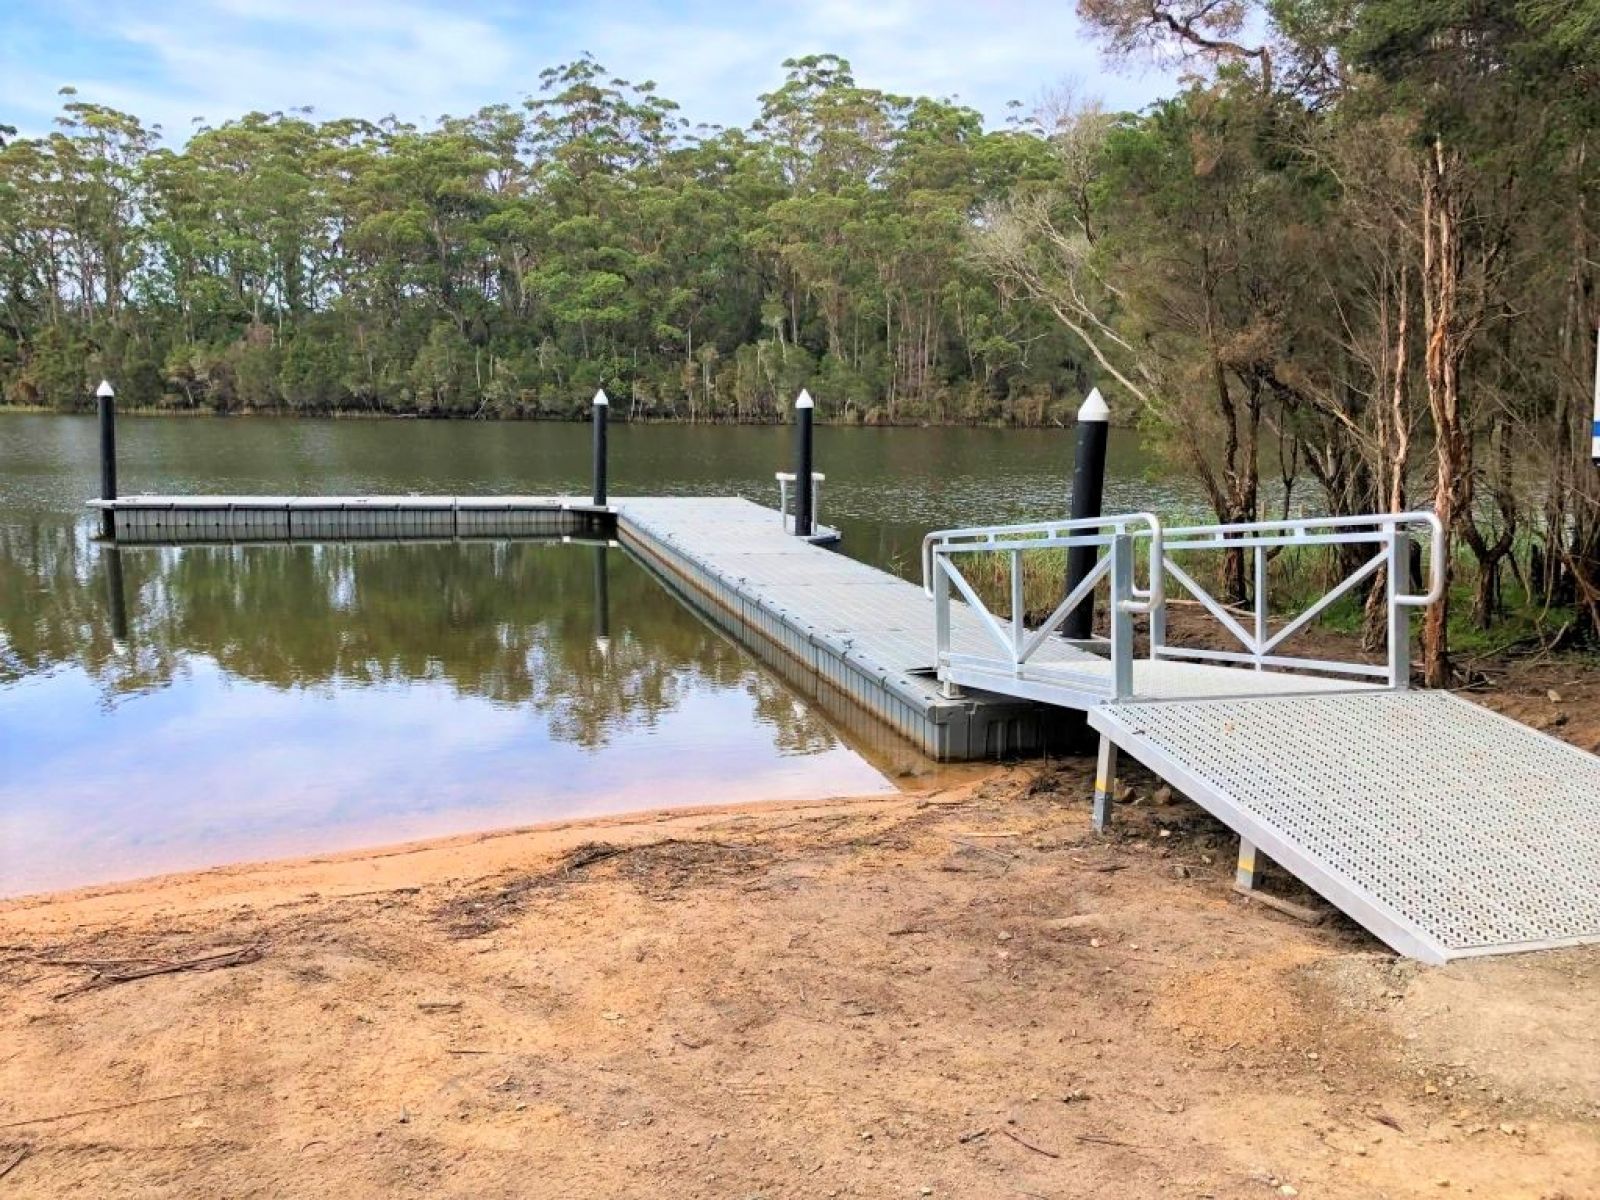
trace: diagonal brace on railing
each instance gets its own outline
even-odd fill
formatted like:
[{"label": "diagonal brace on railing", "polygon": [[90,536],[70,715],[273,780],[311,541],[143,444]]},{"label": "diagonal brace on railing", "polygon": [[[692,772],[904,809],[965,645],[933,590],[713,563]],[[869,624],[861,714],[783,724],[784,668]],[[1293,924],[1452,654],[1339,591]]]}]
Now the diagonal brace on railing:
[{"label": "diagonal brace on railing", "polygon": [[982,621],[986,629],[1010,658],[1016,653],[1014,641],[1000,626],[957,567],[943,554],[936,554],[936,569],[943,573],[967,602],[970,608]]},{"label": "diagonal brace on railing", "polygon": [[1388,556],[1388,550],[1386,546],[1358,569],[1325,594],[1314,604],[1254,651],[1259,655],[1269,654],[1277,647],[1304,628],[1327,608],[1383,566]]},{"label": "diagonal brace on railing", "polygon": [[1070,613],[1093,591],[1099,580],[1109,573],[1112,563],[1111,556],[1107,554],[1100,557],[1093,568],[1027,641],[1018,654],[1018,662],[1025,661],[1032,656],[1050,635],[1056,631]]},{"label": "diagonal brace on railing", "polygon": [[1207,591],[1168,557],[1163,564],[1166,572],[1171,574],[1186,589],[1221,623],[1231,632],[1242,645],[1254,653],[1261,653],[1253,637]]}]

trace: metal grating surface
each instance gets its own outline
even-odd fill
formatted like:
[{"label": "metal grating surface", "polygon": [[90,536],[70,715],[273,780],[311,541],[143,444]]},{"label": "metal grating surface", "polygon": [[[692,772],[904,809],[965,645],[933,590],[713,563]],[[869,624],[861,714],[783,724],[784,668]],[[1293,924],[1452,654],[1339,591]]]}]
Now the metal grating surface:
[{"label": "metal grating surface", "polygon": [[[1133,663],[1133,701],[1147,701],[1290,695],[1377,690],[1377,685],[1315,675],[1191,663],[1135,659]],[[1030,662],[1025,673],[1028,680],[1045,686],[1058,681],[1064,689],[1082,689],[1085,684],[1110,692],[1113,667],[1108,659],[1086,654],[1086,660],[1041,668]]]},{"label": "metal grating surface", "polygon": [[1431,960],[1600,940],[1600,759],[1445,692],[1378,692],[1105,706],[1091,712],[1091,724],[1178,786],[1209,811],[1401,952]]}]

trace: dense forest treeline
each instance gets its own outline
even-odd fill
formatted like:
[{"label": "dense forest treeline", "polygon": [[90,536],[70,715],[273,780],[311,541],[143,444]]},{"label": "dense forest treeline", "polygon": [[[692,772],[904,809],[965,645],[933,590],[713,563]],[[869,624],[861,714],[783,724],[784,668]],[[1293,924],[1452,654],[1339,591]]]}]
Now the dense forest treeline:
[{"label": "dense forest treeline", "polygon": [[[1511,604],[1531,613],[1551,645],[1600,630],[1600,483],[1587,454],[1600,281],[1600,0],[1079,0],[1079,12],[1113,59],[1183,61],[1191,69],[1178,93],[1138,114],[1114,114],[1065,92],[995,130],[962,105],[874,91],[831,55],[794,60],[749,130],[691,127],[652,86],[613,79],[589,58],[545,71],[534,97],[428,127],[271,113],[198,130],[173,150],[131,116],[69,98],[59,130],[0,149],[0,383],[9,402],[78,407],[103,373],[130,404],[219,409],[359,410],[492,416],[577,415],[600,384],[623,416],[772,421],[808,385],[825,420],[1065,421],[1090,382],[1104,387],[1120,419],[1139,420],[1195,472],[1222,520],[1263,517],[1262,463],[1282,474],[1286,499],[1341,513],[1433,507],[1452,532],[1460,609],[1485,629]],[[1422,656],[1431,682],[1450,680],[1448,604],[1429,610]],[[1237,556],[1223,582],[1236,600],[1251,586]]]},{"label": "dense forest treeline", "polygon": [[[1485,631],[1516,607],[1537,649],[1573,643],[1600,631],[1600,476],[1588,453],[1600,293],[1600,145],[1600,0],[1079,0],[1078,9],[1114,57],[1185,59],[1197,76],[1181,93],[1132,118],[1069,102],[1040,126],[1057,162],[1055,178],[986,210],[972,243],[1002,290],[1042,305],[1075,334],[1114,402],[1168,435],[1227,522],[1264,517],[1260,479],[1264,458],[1332,513],[1434,509],[1451,535],[1452,591],[1424,617],[1423,672],[1434,686],[1458,679],[1448,653],[1453,612]],[[1243,554],[1234,555],[1223,583],[1235,599],[1249,591]],[[1370,589],[1369,628],[1376,636],[1382,585]],[[1365,557],[1353,546],[1345,570]]]},{"label": "dense forest treeline", "polygon": [[809,384],[832,419],[1037,421],[1085,377],[1074,365],[1071,337],[1036,306],[1000,297],[962,246],[980,206],[1055,170],[1046,141],[1017,131],[985,132],[978,112],[945,102],[894,96],[856,85],[847,62],[824,55],[795,61],[750,131],[693,127],[649,84],[629,85],[587,58],[545,71],[535,97],[420,128],[396,121],[316,120],[307,112],[260,114],[193,132],[181,149],[166,148],[136,117],[69,98],[55,134],[0,150],[0,380],[11,403],[81,406],[97,373],[114,377],[128,405],[319,412],[354,409],[434,415],[557,416],[582,412],[595,387],[606,386],[632,417],[768,421]]}]

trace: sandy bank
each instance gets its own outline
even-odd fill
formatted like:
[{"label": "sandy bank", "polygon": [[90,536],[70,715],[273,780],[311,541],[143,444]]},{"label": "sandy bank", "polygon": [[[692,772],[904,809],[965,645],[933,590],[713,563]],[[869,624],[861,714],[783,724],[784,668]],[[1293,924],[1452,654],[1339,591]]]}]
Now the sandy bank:
[{"label": "sandy bank", "polygon": [[[1230,897],[1228,836],[1186,803],[1155,804],[1144,785],[1110,841],[1088,832],[1084,766],[1007,770],[942,791],[867,801],[635,817],[330,858],[215,871],[0,906],[0,1195],[629,1197],[932,1196],[1402,1196],[1585,1197],[1600,1179],[1600,955],[1585,951],[1417,970],[1337,919],[1309,928]],[[165,969],[210,955],[210,969]]]}]

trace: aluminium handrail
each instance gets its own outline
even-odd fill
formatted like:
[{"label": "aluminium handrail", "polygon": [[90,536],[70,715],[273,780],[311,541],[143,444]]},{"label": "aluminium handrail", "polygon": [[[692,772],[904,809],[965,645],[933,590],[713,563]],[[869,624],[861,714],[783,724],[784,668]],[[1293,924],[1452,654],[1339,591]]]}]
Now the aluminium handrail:
[{"label": "aluminium handrail", "polygon": [[[1404,609],[1432,605],[1443,595],[1447,562],[1445,531],[1436,513],[1418,512],[1272,520],[1234,524],[1165,528],[1155,514],[1143,513],[933,531],[922,541],[923,590],[934,598],[940,671],[972,656],[950,654],[949,587],[953,585],[1005,652],[999,661],[1020,679],[1024,666],[1067,612],[1090,593],[1102,576],[1111,575],[1113,699],[1131,694],[1132,613],[1150,615],[1150,659],[1193,659],[1344,674],[1386,676],[1392,689],[1409,686],[1409,638]],[[1389,666],[1284,657],[1273,652],[1349,591],[1387,567]],[[1268,627],[1266,553],[1271,546],[1372,544],[1379,551],[1276,632]],[[1104,546],[1109,551],[1038,629],[1026,630],[1021,621],[1021,555],[1032,549]],[[1255,629],[1248,631],[1168,556],[1179,551],[1230,551],[1252,549],[1256,563]],[[1244,652],[1173,647],[1166,644],[1166,577],[1170,574],[1179,587],[1190,592],[1245,646]],[[1012,618],[1009,636],[950,559],[960,554],[1007,553],[1011,559]],[[1427,590],[1416,593],[1402,592],[1409,528],[1424,525],[1430,534]],[[1133,579],[1133,539],[1149,539],[1149,588],[1140,590]]]},{"label": "aluminium handrail", "polygon": [[[1128,612],[1146,613],[1165,604],[1162,553],[1165,535],[1162,520],[1151,512],[1140,512],[1096,517],[1002,525],[964,527],[930,532],[923,540],[921,552],[922,584],[926,596],[933,597],[933,562],[935,553],[941,550],[951,553],[968,553],[1109,545],[1113,534],[1128,533],[1151,539],[1150,580],[1148,588],[1131,587],[1132,600],[1124,601]],[[1094,536],[1062,536],[1061,530],[1110,530],[1109,534]],[[1133,531],[1130,527],[1143,524],[1143,530]],[[1029,534],[1046,534],[1036,539]]]},{"label": "aluminium handrail", "polygon": [[[780,524],[786,528],[793,527],[789,511],[790,484],[797,484],[798,476],[795,472],[775,472],[774,477],[780,487],[780,504],[779,508]],[[826,479],[826,475],[820,472],[812,471],[812,517],[816,532],[821,530],[820,519],[821,485]],[[795,489],[797,504],[800,496],[798,485]]]},{"label": "aluminium handrail", "polygon": [[1443,596],[1447,550],[1442,522],[1433,511],[1417,510],[1412,512],[1271,520],[1246,523],[1177,527],[1165,531],[1169,549],[1202,547],[1184,547],[1182,543],[1207,538],[1205,548],[1249,548],[1263,541],[1263,537],[1235,536],[1229,535],[1269,535],[1286,531],[1302,535],[1288,541],[1318,544],[1326,540],[1312,535],[1313,530],[1344,530],[1426,525],[1430,532],[1428,590],[1419,594],[1399,593],[1394,596],[1394,603],[1411,607],[1428,607]]}]

